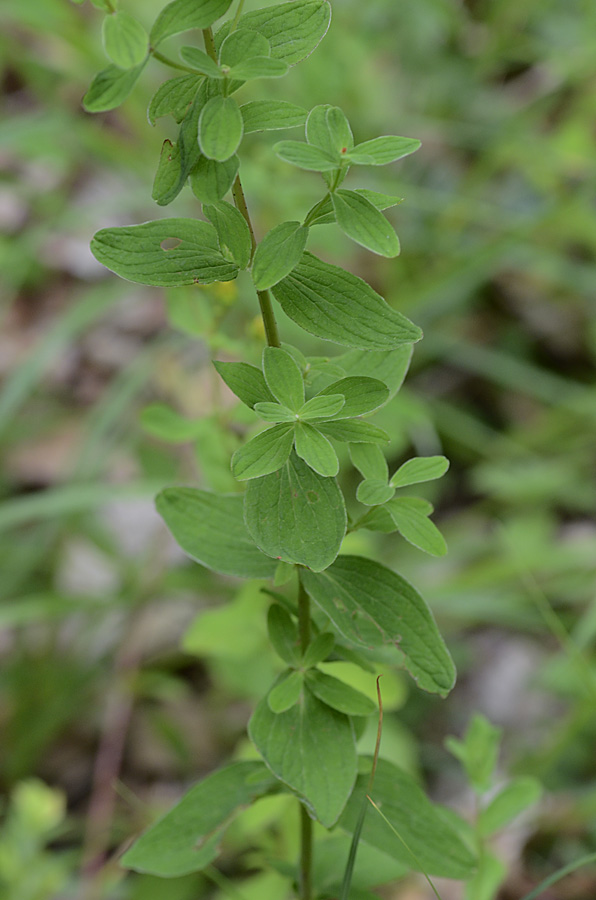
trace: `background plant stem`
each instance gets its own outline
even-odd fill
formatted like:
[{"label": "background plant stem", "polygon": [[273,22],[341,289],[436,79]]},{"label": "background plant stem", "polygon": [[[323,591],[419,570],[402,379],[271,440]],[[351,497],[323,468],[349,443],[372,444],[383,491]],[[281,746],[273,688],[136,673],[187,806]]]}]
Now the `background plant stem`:
[{"label": "background plant stem", "polygon": [[[301,831],[300,872],[300,900],[311,900],[312,892],[312,852],[313,846],[312,821],[305,806],[300,803]],[[303,654],[310,643],[310,599],[299,576],[298,605],[300,646]]]}]

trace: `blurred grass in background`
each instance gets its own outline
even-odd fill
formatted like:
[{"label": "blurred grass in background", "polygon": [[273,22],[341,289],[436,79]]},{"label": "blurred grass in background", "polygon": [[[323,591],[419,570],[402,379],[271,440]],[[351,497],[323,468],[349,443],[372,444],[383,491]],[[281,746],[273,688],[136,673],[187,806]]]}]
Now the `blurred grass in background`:
[{"label": "blurred grass in background", "polygon": [[[222,393],[209,362],[211,357],[258,357],[262,339],[255,301],[244,280],[232,285],[163,292],[121,282],[94,262],[87,245],[97,228],[170,215],[194,215],[199,207],[188,189],[163,214],[149,198],[162,140],[175,134],[168,120],[146,124],[148,98],[169,72],[154,61],[121,109],[92,118],[79,105],[90,79],[104,64],[98,11],[61,0],[3,0],[0,7],[1,113],[0,136],[0,282],[2,286],[0,353],[0,610],[2,667],[0,672],[1,788],[14,797],[0,834],[0,872],[11,900],[73,897],[148,900],[164,896],[161,883],[99,864],[192,781],[231,754],[248,753],[242,735],[250,708],[276,671],[262,622],[267,601],[254,583],[243,587],[185,562],[172,546],[152,508],[151,496],[163,483],[196,483],[219,490],[237,490],[228,470],[229,453],[251,421]],[[404,389],[377,419],[391,435],[390,459],[444,451],[453,465],[443,485],[427,487],[451,550],[444,560],[431,560],[393,536],[351,535],[345,547],[375,553],[416,583],[440,619],[459,667],[459,685],[447,702],[425,697],[396,675],[390,684],[383,753],[424,776],[437,797],[464,807],[469,801],[455,763],[441,746],[446,733],[461,733],[473,709],[505,728],[503,770],[540,776],[550,793],[539,815],[499,849],[511,868],[501,900],[515,900],[548,872],[596,848],[596,577],[596,384],[593,371],[596,352],[596,4],[587,0],[340,0],[323,45],[280,84],[260,83],[244,100],[280,96],[306,106],[329,101],[345,109],[359,141],[383,132],[422,138],[422,151],[396,166],[369,172],[367,187],[405,197],[390,215],[400,235],[403,255],[396,261],[373,259],[327,226],[314,229],[314,250],[362,275],[425,330]],[[273,137],[250,135],[243,146],[243,179],[259,233],[305,212],[321,193],[317,175],[294,171],[272,154]],[[263,855],[294,847],[293,821],[272,836],[268,827],[281,798],[242,816],[229,835],[224,862],[246,898],[281,898],[277,874],[252,882],[234,853],[248,841]],[[190,418],[201,418],[196,441],[174,447],[142,429],[138,413],[153,401],[169,403]],[[594,900],[596,880],[584,871],[557,886],[557,900]],[[168,900],[190,900],[215,890],[206,876],[168,882]],[[39,806],[33,838],[6,875],[15,827]],[[125,7],[148,26],[164,3],[159,0],[124,0]],[[423,884],[403,882],[388,897],[425,898]],[[333,346],[312,340],[310,352],[335,352]],[[296,327],[284,319],[281,333],[291,342]],[[51,796],[35,776],[58,790]]]}]

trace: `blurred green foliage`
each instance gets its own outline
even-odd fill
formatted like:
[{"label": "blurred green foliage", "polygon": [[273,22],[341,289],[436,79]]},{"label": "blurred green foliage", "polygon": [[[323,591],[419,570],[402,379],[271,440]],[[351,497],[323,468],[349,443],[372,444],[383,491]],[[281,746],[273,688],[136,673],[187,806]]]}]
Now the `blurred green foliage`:
[{"label": "blurred green foliage", "polygon": [[[258,358],[263,339],[255,305],[244,284],[158,292],[127,285],[104,273],[88,253],[88,239],[99,226],[155,218],[159,210],[147,197],[163,139],[174,134],[163,118],[150,130],[145,105],[165,73],[153,62],[121,110],[96,117],[84,114],[79,101],[103,60],[99,11],[62,0],[6,0],[0,5],[1,113],[0,138],[0,275],[2,302],[0,421],[0,622],[3,626],[0,709],[2,789],[13,792],[0,836],[3,860],[21,822],[27,796],[40,816],[51,803],[35,775],[67,794],[71,817],[27,830],[38,879],[32,886],[0,862],[9,897],[53,898],[68,877],[72,897],[89,886],[111,900],[161,897],[155,882],[100,863],[177,796],[183,783],[214,767],[225,754],[251,755],[241,738],[251,703],[276,668],[264,637],[264,595],[190,565],[174,553],[150,508],[155,488],[176,481],[235,491],[227,461],[253,419],[220,393],[209,358]],[[529,884],[596,846],[595,694],[596,321],[593,286],[596,274],[594,82],[596,7],[590,0],[369,0],[341,0],[322,50],[286,78],[284,100],[338,103],[355,124],[357,142],[382,132],[421,136],[423,149],[405,163],[403,189],[394,182],[402,169],[368,171],[368,189],[400,194],[405,202],[388,213],[402,240],[401,259],[372,261],[327,226],[318,227],[316,251],[361,273],[429,335],[417,346],[407,384],[377,419],[390,435],[394,470],[407,454],[446,453],[452,464],[444,483],[424,486],[449,543],[449,556],[431,561],[394,537],[354,533],[345,545],[394,563],[420,587],[447,631],[460,673],[460,685],[443,705],[413,693],[397,678],[391,688],[384,734],[388,755],[452,792],[462,787],[454,762],[441,748],[442,735],[461,732],[473,708],[503,727],[503,765],[516,776],[537,775],[551,793],[550,805],[520,841]],[[246,897],[281,897],[279,875],[254,883],[250,862],[297,846],[296,824],[290,818],[274,833],[265,805],[243,815],[230,831],[221,872],[171,882],[171,900],[230,893],[229,878]],[[242,175],[260,235],[282,218],[307,210],[317,198],[317,178],[291,169],[271,152],[274,139],[250,135]],[[160,440],[142,408],[165,401],[196,424],[198,438],[175,447]],[[161,0],[123,0],[122,5],[147,25],[163,5]],[[595,881],[588,876],[560,897],[593,898]],[[194,214],[195,200],[185,190],[167,215]],[[279,86],[272,81],[245,99],[277,98]],[[62,830],[53,855],[42,849],[52,826]],[[222,628],[238,630],[233,650],[217,640]],[[109,784],[100,763],[113,753]],[[292,341],[293,324],[283,321],[283,336]],[[244,619],[261,623],[249,637]],[[522,896],[524,881],[507,895]],[[328,352],[313,339],[311,352]]]}]

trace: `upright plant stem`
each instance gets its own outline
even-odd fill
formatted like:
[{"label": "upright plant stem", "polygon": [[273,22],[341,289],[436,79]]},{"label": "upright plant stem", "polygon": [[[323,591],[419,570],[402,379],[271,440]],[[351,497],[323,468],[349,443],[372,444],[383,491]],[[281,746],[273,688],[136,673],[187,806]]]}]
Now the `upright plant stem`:
[{"label": "upright plant stem", "polygon": [[[268,290],[262,291],[257,290],[257,294],[267,342],[269,346],[280,347],[281,345],[270,293]],[[256,239],[243,188],[239,175],[237,175],[232,188],[232,192],[235,204],[247,223],[251,237],[252,248],[251,259],[256,249]],[[217,62],[217,56],[212,28],[203,29],[203,35],[206,51],[211,58]]]},{"label": "upright plant stem", "polygon": [[[312,892],[312,858],[313,844],[312,821],[305,807],[301,802],[300,807],[301,843],[300,856],[300,900],[311,900]],[[304,654],[310,642],[310,599],[299,576],[298,602],[299,632],[301,650]]]}]

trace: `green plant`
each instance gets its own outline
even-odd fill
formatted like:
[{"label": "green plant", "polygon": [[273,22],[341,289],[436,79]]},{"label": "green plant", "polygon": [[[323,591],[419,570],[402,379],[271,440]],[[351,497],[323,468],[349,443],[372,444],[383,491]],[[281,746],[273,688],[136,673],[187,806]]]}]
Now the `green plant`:
[{"label": "green plant", "polygon": [[[281,100],[236,101],[236,92],[255,79],[279,78],[313,51],[327,31],[331,15],[328,0],[295,0],[245,14],[240,0],[228,21],[211,28],[232,6],[231,0],[175,0],[161,11],[148,36],[141,25],[111,0],[92,0],[107,13],[103,30],[104,47],[113,64],[96,76],[83,101],[88,112],[111,110],[127,97],[151,56],[181,73],[161,86],[149,104],[149,121],[168,114],[179,124],[177,139],[164,141],[153,189],[153,200],[167,206],[189,182],[206,219],[172,218],[98,231],[92,242],[93,253],[108,269],[133,282],[170,288],[233,281],[242,270],[249,273],[259,304],[267,343],[260,367],[244,362],[215,361],[215,368],[229,388],[260,419],[259,431],[232,454],[231,472],[246,488],[243,493],[220,494],[194,488],[168,488],[157,496],[157,508],[177,541],[191,558],[220,574],[274,581],[267,621],[270,643],[286,667],[255,708],[248,732],[261,759],[233,763],[203,780],[128,850],[121,862],[135,870],[170,878],[207,868],[217,856],[220,839],[234,814],[265,796],[291,794],[298,799],[301,827],[300,862],[282,859],[272,862],[298,889],[302,900],[339,894],[328,842],[318,839],[313,870],[313,822],[348,836],[356,834],[352,847],[374,868],[396,862],[389,878],[411,869],[449,878],[468,879],[476,869],[476,855],[452,822],[428,800],[412,776],[386,760],[379,760],[371,788],[371,758],[357,755],[357,740],[377,706],[369,697],[320,668],[326,661],[347,661],[370,673],[390,658],[407,669],[422,689],[445,697],[453,687],[456,670],[431,613],[418,591],[396,572],[369,558],[339,553],[346,535],[361,529],[400,534],[413,545],[437,557],[446,553],[444,540],[429,517],[433,506],[423,498],[401,494],[401,489],[441,477],[449,465],[442,455],[407,460],[391,477],[382,447],[390,438],[367,418],[398,391],[421,331],[360,278],[305,251],[311,228],[332,222],[358,244],[388,259],[399,254],[399,240],[382,211],[400,202],[398,197],[342,186],[351,167],[387,165],[416,151],[418,140],[386,135],[355,144],[349,122],[340,108],[321,104],[309,110]],[[300,221],[283,221],[257,242],[239,173],[239,150],[244,134],[303,126],[307,141],[282,140],[273,147],[280,160],[323,176],[324,195]],[[308,356],[279,338],[274,300],[294,323],[317,338],[349,348],[338,357]],[[145,424],[180,441],[196,436],[196,429],[166,409],[155,407],[145,412]],[[338,479],[342,444],[362,477],[356,493],[359,511],[349,517]],[[179,61],[161,53],[164,40],[196,28],[203,31],[204,47],[182,46]]]}]

